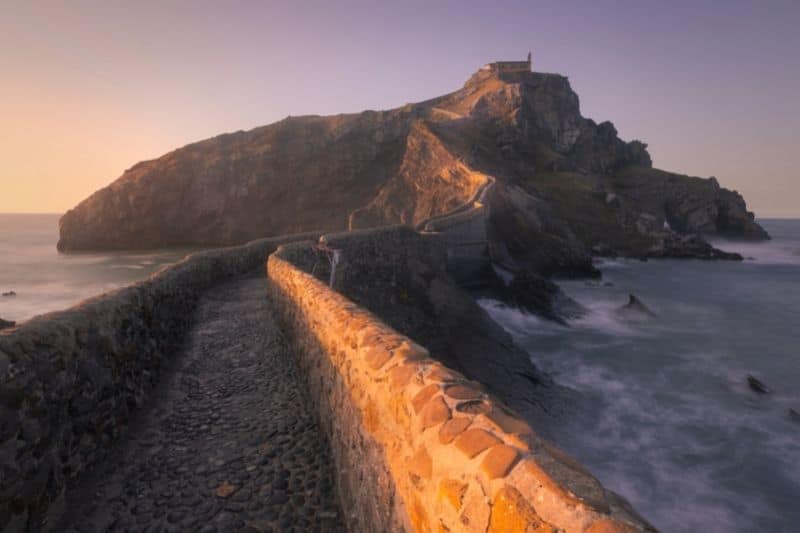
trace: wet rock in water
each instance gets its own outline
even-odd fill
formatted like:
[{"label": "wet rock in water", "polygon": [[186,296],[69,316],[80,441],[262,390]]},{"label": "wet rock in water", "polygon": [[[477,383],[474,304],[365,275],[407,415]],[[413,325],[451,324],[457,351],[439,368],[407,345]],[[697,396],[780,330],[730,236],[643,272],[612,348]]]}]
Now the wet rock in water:
[{"label": "wet rock in water", "polygon": [[743,257],[739,254],[734,252],[726,252],[714,247],[698,234],[680,235],[674,233],[670,233],[664,237],[661,243],[648,250],[648,256],[655,258],[676,258],[710,260],[725,260],[742,261]]},{"label": "wet rock in water", "polygon": [[800,412],[799,412],[791,407],[788,411],[789,417],[793,422],[800,423]]},{"label": "wet rock in water", "polygon": [[650,309],[640,300],[634,294],[629,294],[629,299],[626,304],[618,309],[619,312],[627,314],[634,314],[641,315],[653,318],[657,317],[657,314]]},{"label": "wet rock in water", "polygon": [[11,291],[3,292],[2,295],[4,297],[11,297],[16,296],[16,292],[12,290]]},{"label": "wet rock in water", "polygon": [[0,318],[0,330],[13,327],[16,325],[16,321],[8,321]]},{"label": "wet rock in water", "polygon": [[766,394],[772,391],[761,381],[752,375],[749,374],[747,377],[747,381],[750,389],[760,394]]},{"label": "wet rock in water", "polygon": [[554,283],[532,272],[522,272],[517,274],[503,292],[503,300],[507,303],[524,311],[538,315],[544,318],[565,324],[567,319],[579,318],[585,314],[585,309],[577,302],[568,296]]}]

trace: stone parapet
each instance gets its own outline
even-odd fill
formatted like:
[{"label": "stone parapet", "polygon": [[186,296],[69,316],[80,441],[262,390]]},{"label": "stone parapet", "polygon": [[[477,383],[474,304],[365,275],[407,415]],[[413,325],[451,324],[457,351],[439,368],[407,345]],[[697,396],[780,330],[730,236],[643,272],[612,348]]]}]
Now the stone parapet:
[{"label": "stone parapet", "polygon": [[314,235],[304,235],[254,241],[245,245],[196,253],[174,265],[166,267],[142,282],[84,301],[73,308],[36,317],[15,327],[0,331],[0,531],[14,531],[47,529],[61,511],[65,488],[108,454],[112,445],[122,434],[132,412],[143,404],[168,360],[177,352],[192,321],[194,309],[200,294],[207,288],[227,278],[242,275],[260,268],[268,256],[281,243]]},{"label": "stone parapet", "polygon": [[283,246],[267,260],[270,292],[276,312],[298,357],[336,461],[337,487],[352,531],[495,531],[500,532],[553,531],[639,531],[649,528],[622,500],[606,490],[575,461],[537,436],[529,425],[477,383],[431,359],[428,350],[384,324],[379,318],[352,302],[309,273],[309,265],[313,260],[312,241]]},{"label": "stone parapet", "polygon": [[478,217],[484,217],[488,215],[488,210],[486,207],[486,200],[497,180],[493,176],[484,175],[484,181],[468,201],[448,212],[428,218],[417,224],[416,228],[421,231],[441,231],[454,225],[460,224]]},{"label": "stone parapet", "polygon": [[486,206],[479,202],[475,202],[469,209],[463,210],[429,222],[425,225],[425,231],[439,232],[446,231],[454,227],[469,223],[476,219],[485,219],[488,215],[488,210]]}]

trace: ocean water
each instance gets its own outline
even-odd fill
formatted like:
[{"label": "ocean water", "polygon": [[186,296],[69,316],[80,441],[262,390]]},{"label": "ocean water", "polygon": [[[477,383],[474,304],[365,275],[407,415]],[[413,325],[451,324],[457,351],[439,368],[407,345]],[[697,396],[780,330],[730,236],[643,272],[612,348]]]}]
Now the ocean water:
[{"label": "ocean water", "polygon": [[99,253],[59,254],[56,249],[59,215],[34,215],[0,214],[0,293],[15,291],[16,296],[0,296],[0,319],[21,321],[43,313],[66,308],[84,299],[147,277],[161,266],[181,260],[189,250],[168,250],[144,253],[127,253],[123,252]]},{"label": "ocean water", "polygon": [[[800,220],[763,220],[774,240],[756,244],[717,242],[717,246],[749,257],[745,262],[661,261],[608,261],[601,265],[603,282],[570,281],[561,284],[565,291],[587,307],[590,314],[566,327],[542,321],[487,300],[480,302],[529,351],[534,362],[560,382],[581,392],[581,413],[558,430],[557,443],[587,466],[608,487],[625,496],[651,523],[664,531],[800,531],[800,421],[790,416],[790,408],[800,413]],[[656,318],[618,312],[631,292],[657,314]],[[768,394],[757,394],[746,383],[750,373],[772,389]]]}]

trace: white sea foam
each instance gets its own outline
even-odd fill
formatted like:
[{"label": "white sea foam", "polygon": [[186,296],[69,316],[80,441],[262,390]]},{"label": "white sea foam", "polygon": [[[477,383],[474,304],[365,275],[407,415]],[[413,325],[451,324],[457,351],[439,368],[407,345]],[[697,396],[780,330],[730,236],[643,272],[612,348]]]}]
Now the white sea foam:
[{"label": "white sea foam", "polygon": [[644,336],[648,334],[636,326],[638,322],[649,319],[632,316],[625,316],[620,311],[620,304],[612,301],[598,299],[590,301],[581,302],[588,311],[584,316],[572,322],[573,327],[601,332],[609,335],[628,336]]},{"label": "white sea foam", "polygon": [[586,314],[580,318],[570,322],[570,328],[508,306],[498,301],[486,298],[477,300],[479,304],[497,321],[513,334],[560,335],[574,329],[589,330],[604,332],[610,335],[637,336],[644,336],[648,334],[636,327],[637,318],[627,318],[618,313],[620,304],[605,300],[598,300],[586,302],[581,302],[587,310]]},{"label": "white sea foam", "polygon": [[[724,416],[703,407],[708,400],[701,391],[685,394],[676,392],[667,408],[657,396],[664,393],[646,380],[622,376],[596,362],[590,355],[580,358],[566,349],[554,356],[572,369],[561,367],[560,380],[603,401],[594,426],[577,428],[573,442],[566,444],[574,454],[588,461],[593,471],[608,487],[625,495],[657,525],[673,531],[734,531],[742,528],[742,515],[735,503],[740,497],[736,490],[719,481],[720,469],[707,462],[709,458],[727,453],[724,439],[685,438],[694,432],[706,430],[721,432],[744,425],[755,428],[755,415],[743,421],[740,416]],[[768,512],[769,508],[761,497],[749,498],[747,514],[755,516]],[[786,448],[779,442],[773,442],[765,432],[763,446],[774,448],[774,453],[786,453]]]},{"label": "white sea foam", "polygon": [[634,260],[622,258],[613,259],[611,258],[596,258],[594,261],[595,266],[603,270],[610,269],[627,268],[634,264],[639,262],[638,260]]},{"label": "white sea foam", "polygon": [[555,334],[560,334],[567,328],[551,321],[547,321],[532,314],[522,312],[517,309],[510,307],[499,301],[487,298],[481,298],[476,301],[482,307],[500,324],[513,335],[523,335],[533,332],[540,335]]}]

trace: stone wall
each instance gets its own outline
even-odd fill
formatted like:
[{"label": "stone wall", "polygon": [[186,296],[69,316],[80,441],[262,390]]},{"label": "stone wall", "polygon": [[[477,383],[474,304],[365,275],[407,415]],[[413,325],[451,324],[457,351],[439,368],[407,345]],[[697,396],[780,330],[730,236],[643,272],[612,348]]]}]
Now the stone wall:
[{"label": "stone wall", "polygon": [[481,386],[433,359],[427,349],[383,323],[379,318],[345,298],[311,273],[318,261],[311,241],[281,247],[268,261],[269,288],[278,317],[294,348],[306,378],[336,463],[337,487],[352,531],[638,531],[648,527],[622,500],[603,488],[576,462],[538,437],[531,427]]},{"label": "stone wall", "polygon": [[[269,288],[279,319],[295,349],[336,461],[337,487],[353,531],[527,531],[531,530],[604,531],[642,530],[648,527],[625,502],[600,486],[580,465],[539,438],[528,424],[481,385],[435,360],[427,350],[326,285],[329,274],[313,239],[279,247],[268,259]],[[200,293],[226,278],[253,272],[277,246],[304,236],[259,240],[243,246],[198,253],[153,275],[150,279],[86,301],[70,309],[37,317],[0,334],[0,531],[49,529],[62,511],[66,487],[108,455],[114,442],[123,434],[132,412],[143,404],[171,357],[180,349]],[[441,236],[422,237],[407,228],[391,228],[322,238],[320,243],[348,251],[338,283],[351,289],[370,267],[379,268],[372,274],[399,287],[413,287],[419,281],[400,279],[407,274],[440,284]]]},{"label": "stone wall", "polygon": [[0,333],[0,531],[38,530],[45,519],[59,514],[66,486],[105,457],[111,446],[122,435],[132,411],[143,404],[168,360],[178,351],[191,322],[195,305],[202,291],[223,279],[259,269],[278,244],[306,236],[258,240],[241,246],[196,253],[176,264],[161,270],[145,281],[87,300],[70,309],[37,317]]}]

